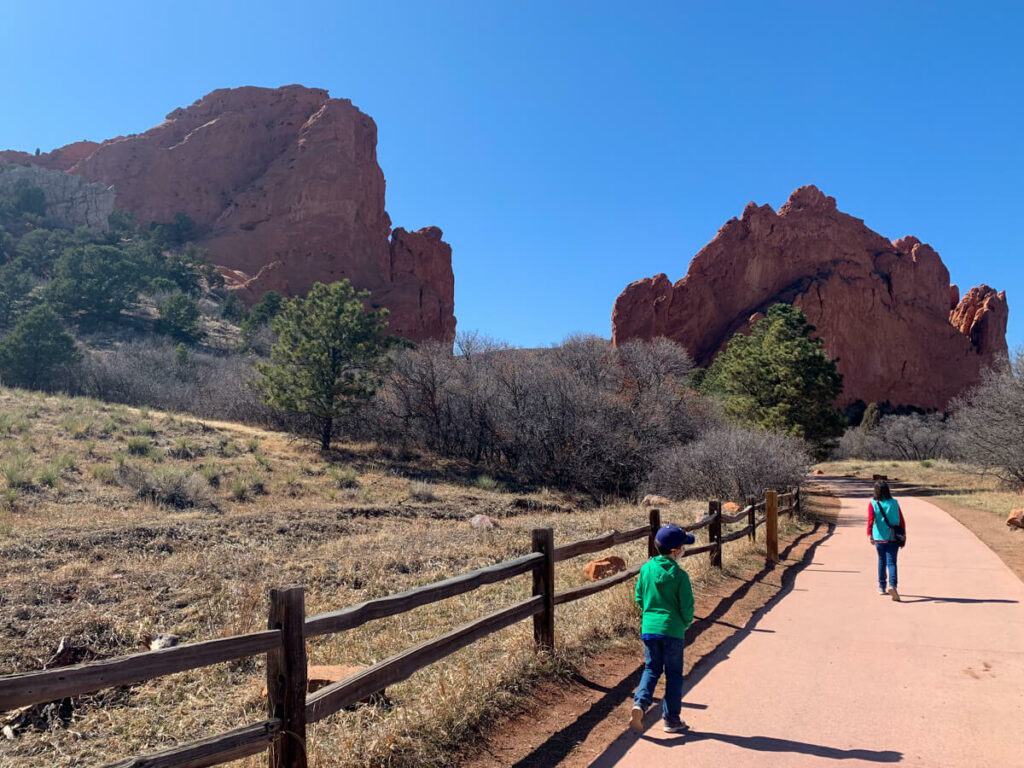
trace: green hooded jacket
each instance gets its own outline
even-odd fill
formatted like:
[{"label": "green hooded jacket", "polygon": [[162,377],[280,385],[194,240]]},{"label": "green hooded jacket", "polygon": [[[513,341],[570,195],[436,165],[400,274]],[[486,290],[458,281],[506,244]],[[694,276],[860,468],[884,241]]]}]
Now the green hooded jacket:
[{"label": "green hooded jacket", "polygon": [[681,639],[685,639],[685,631],[692,622],[694,614],[694,599],[689,575],[672,559],[665,556],[656,556],[642,566],[636,583],[635,600],[642,610],[642,634],[656,634]]}]

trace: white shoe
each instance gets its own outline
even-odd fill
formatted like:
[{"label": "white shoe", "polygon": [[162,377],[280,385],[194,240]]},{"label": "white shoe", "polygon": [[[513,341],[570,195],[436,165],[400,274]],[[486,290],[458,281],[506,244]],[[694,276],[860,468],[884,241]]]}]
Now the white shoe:
[{"label": "white shoe", "polygon": [[638,706],[633,706],[631,712],[629,726],[632,730],[639,733],[643,731],[643,719],[644,713],[643,709]]}]

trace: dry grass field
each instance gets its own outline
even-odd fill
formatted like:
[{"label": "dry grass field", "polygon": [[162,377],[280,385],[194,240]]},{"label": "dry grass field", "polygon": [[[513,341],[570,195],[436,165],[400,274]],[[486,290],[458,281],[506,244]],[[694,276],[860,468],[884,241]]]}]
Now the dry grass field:
[{"label": "dry grass field", "polygon": [[[65,663],[111,657],[144,650],[151,635],[174,633],[187,643],[264,629],[270,587],[304,584],[308,615],[432,582],[529,552],[531,528],[554,527],[556,544],[644,524],[647,512],[629,504],[599,505],[549,490],[513,491],[462,466],[365,445],[341,445],[328,457],[282,433],[64,397],[0,389],[0,675],[34,670],[59,661]],[[530,622],[518,624],[427,668],[389,690],[383,703],[342,712],[310,728],[311,766],[441,766],[483,726],[510,712],[539,675],[566,674],[580,658],[637,629],[628,586],[557,608],[558,653],[552,658],[533,655]],[[64,701],[61,705],[0,718],[12,726],[13,739],[0,737],[0,761],[5,767],[98,765],[258,721],[265,716],[262,656]],[[309,643],[310,662],[367,665],[529,595],[529,575]],[[582,583],[584,558],[558,564],[558,589]],[[675,504],[662,518],[686,524],[704,514],[704,503]],[[683,561],[698,585],[714,578],[703,556]],[[615,549],[631,567],[647,557],[644,541]],[[497,530],[477,531],[467,521],[483,511],[501,522]],[[752,553],[747,542],[728,544],[726,565]],[[263,766],[264,756],[237,765]]]}]

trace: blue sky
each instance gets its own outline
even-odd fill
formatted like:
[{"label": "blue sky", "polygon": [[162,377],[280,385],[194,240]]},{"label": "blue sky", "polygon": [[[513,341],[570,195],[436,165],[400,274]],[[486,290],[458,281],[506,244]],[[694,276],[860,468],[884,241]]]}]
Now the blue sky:
[{"label": "blue sky", "polygon": [[397,227],[440,226],[454,248],[458,325],[523,346],[546,345],[578,330],[608,336],[613,300],[630,281],[662,272],[680,279],[693,255],[751,200],[778,208],[796,187],[812,182],[890,240],[911,233],[936,247],[962,291],[982,281],[1009,293],[1011,348],[1024,343],[1024,313],[1015,310],[1024,290],[1019,224],[1024,206],[1022,124],[1024,116],[1024,4],[944,2],[506,2],[216,2],[8,2],[0,30],[0,148],[49,150],[69,142],[143,131],[216,87],[302,83],[351,100],[377,121],[389,212]]}]

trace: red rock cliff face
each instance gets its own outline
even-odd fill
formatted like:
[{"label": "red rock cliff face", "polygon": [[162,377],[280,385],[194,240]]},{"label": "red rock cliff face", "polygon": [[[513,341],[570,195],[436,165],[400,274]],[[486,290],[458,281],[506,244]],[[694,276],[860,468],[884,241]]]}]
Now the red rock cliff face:
[{"label": "red rock cliff face", "polygon": [[83,141],[67,145],[51,152],[35,155],[25,152],[10,150],[0,151],[0,164],[17,163],[23,164],[27,163],[53,170],[67,171],[78,162],[92,154],[100,146],[96,142]]},{"label": "red rock cliff face", "polygon": [[205,233],[201,242],[234,288],[250,303],[271,288],[294,294],[304,293],[315,283],[348,278],[357,288],[370,290],[373,303],[389,307],[392,332],[416,340],[435,338],[452,341],[455,328],[451,250],[434,226],[414,233],[392,228],[385,206],[385,179],[376,159],[376,124],[347,100],[330,98],[325,90],[289,86],[275,89],[249,87],[214,91],[185,109],[174,109],[163,123],[139,135],[108,140],[99,145],[75,144],[37,157],[23,153],[0,153],[0,161],[26,162],[53,167],[114,186],[117,209],[133,212],[140,223],[171,220],[176,213],[185,213],[197,222]]},{"label": "red rock cliff face", "polygon": [[858,400],[943,409],[952,397],[978,381],[982,369],[1007,355],[1005,336],[1008,312],[1005,294],[984,286],[971,289],[960,302],[944,265],[935,250],[911,236],[892,242],[866,227],[862,221],[837,210],[835,201],[812,186],[798,188],[777,214],[768,206],[747,205],[740,219],[731,219],[694,258],[686,276],[673,285],[664,274],[630,284],[617,299],[612,314],[613,343],[662,335],[682,343],[700,365],[708,365],[733,334],[746,329],[752,316],[779,301],[801,307],[845,377],[841,406]]}]

